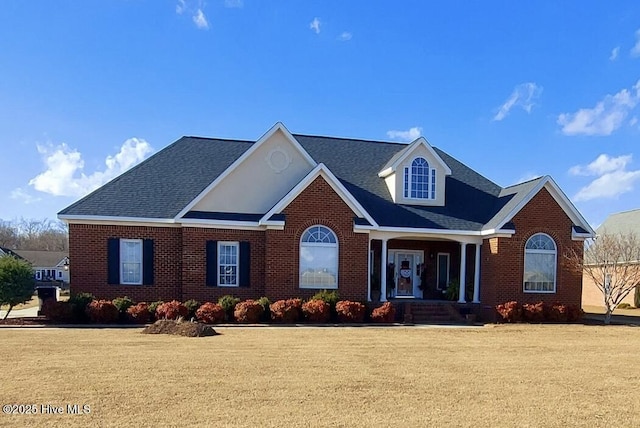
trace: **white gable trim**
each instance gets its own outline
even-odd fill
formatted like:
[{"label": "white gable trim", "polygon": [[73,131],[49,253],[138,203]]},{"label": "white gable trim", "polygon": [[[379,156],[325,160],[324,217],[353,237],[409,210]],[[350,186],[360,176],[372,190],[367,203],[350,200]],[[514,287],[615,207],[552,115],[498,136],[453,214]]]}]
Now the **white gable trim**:
[{"label": "white gable trim", "polygon": [[406,148],[403,154],[396,159],[392,165],[378,173],[378,176],[384,178],[395,172],[398,166],[416,150],[419,146],[423,146],[436,160],[436,161],[443,169],[446,175],[450,175],[452,174],[451,170],[441,157],[437,153],[424,137],[419,137]]},{"label": "white gable trim", "polygon": [[199,202],[214,188],[250,156],[266,141],[274,134],[278,131],[282,132],[287,140],[297,149],[305,160],[313,167],[318,164],[299,143],[281,122],[278,122],[270,129],[247,150],[239,157],[221,174],[175,216],[176,220],[181,218],[187,213]]},{"label": "white gable trim", "polygon": [[508,222],[525,206],[537,195],[542,188],[546,188],[550,194],[572,221],[576,225],[581,227],[588,231],[590,237],[595,236],[595,232],[569,199],[549,175],[543,177],[535,187],[506,215],[502,219],[495,229],[500,229]]},{"label": "white gable trim", "polygon": [[279,213],[285,208],[309,186],[317,177],[321,176],[332,188],[350,208],[357,215],[366,219],[371,224],[377,227],[377,223],[375,221],[327,167],[322,163],[320,163],[292,189],[262,217],[259,223],[263,225],[273,224],[273,222],[269,222],[269,218],[273,215]]}]

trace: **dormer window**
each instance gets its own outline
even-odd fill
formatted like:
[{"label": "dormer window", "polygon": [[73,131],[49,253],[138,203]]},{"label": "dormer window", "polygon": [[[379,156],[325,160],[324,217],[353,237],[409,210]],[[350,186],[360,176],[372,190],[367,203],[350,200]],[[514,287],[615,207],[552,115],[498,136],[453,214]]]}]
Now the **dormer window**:
[{"label": "dormer window", "polygon": [[436,199],[436,172],[435,168],[430,168],[429,164],[425,158],[421,157],[416,157],[412,162],[410,167],[408,166],[404,168],[404,198],[413,199]]}]

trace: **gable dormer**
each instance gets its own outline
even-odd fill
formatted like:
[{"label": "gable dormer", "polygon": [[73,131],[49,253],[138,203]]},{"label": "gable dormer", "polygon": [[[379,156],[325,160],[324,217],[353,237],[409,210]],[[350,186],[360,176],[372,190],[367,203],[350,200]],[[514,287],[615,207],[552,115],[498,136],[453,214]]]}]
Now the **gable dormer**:
[{"label": "gable dormer", "polygon": [[425,139],[420,137],[396,154],[383,168],[378,175],[384,179],[394,202],[400,204],[436,206],[445,206],[445,179],[447,175],[451,175],[451,170]]}]

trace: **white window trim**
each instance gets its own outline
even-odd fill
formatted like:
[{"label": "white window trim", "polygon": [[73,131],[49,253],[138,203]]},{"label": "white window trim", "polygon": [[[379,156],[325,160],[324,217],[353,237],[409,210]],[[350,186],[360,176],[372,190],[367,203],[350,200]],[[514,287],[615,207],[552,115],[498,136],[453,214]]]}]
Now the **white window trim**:
[{"label": "white window trim", "polygon": [[[240,265],[240,256],[239,241],[218,241],[217,246],[217,258],[216,262],[217,266],[216,273],[217,274],[216,281],[219,287],[239,287]],[[221,249],[222,246],[234,246],[236,249],[236,261],[235,265],[236,269],[236,280],[235,284],[222,284],[220,280],[221,273],[221,265],[220,261]],[[226,266],[234,266],[231,264],[226,264]]]},{"label": "white window trim", "polygon": [[[119,269],[120,279],[120,283],[123,285],[142,285],[143,281],[144,270],[143,261],[143,239],[120,239],[119,245],[120,245]],[[128,282],[124,280],[124,272],[123,265],[124,265],[122,257],[123,251],[122,251],[124,244],[131,242],[139,244],[140,264],[140,280],[135,282]]]},{"label": "white window trim", "polygon": [[[298,256],[299,256],[298,267],[298,281],[300,289],[315,289],[324,290],[322,289],[331,290],[338,289],[339,279],[339,265],[340,261],[339,256],[339,246],[337,234],[329,227],[321,224],[316,224],[308,228],[302,233],[300,238]],[[301,278],[301,271],[300,254],[303,245],[313,247],[328,247],[335,248],[337,265],[336,267],[335,284],[334,286],[316,286],[302,285],[300,278]],[[335,243],[304,242],[302,240],[307,231],[311,228],[320,226],[328,229],[333,235],[336,241]]]},{"label": "white window trim", "polygon": [[[557,291],[557,277],[558,273],[557,250],[557,244],[553,238],[549,235],[545,233],[539,232],[541,233],[535,233],[529,237],[525,243],[524,255],[523,264],[523,292],[529,294],[555,294]],[[525,281],[526,269],[526,258],[527,254],[554,254],[554,261],[555,269],[554,273],[553,290],[527,290]],[[549,238],[554,245],[554,250],[527,249],[526,247],[528,242],[536,235],[543,235]]]},{"label": "white window trim", "polygon": [[[410,163],[403,168],[403,185],[402,192],[404,199],[409,200],[421,201],[430,200],[437,200],[437,187],[434,185],[433,180],[437,175],[436,168],[432,168],[430,162],[423,156],[417,156],[412,159]],[[413,162],[419,158],[423,158],[428,166],[426,173],[427,181],[427,198],[411,197],[412,169]]]}]

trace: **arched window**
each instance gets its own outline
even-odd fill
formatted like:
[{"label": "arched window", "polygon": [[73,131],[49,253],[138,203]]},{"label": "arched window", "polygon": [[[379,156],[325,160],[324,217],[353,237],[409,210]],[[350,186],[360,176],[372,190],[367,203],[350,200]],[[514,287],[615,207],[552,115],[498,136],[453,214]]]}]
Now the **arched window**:
[{"label": "arched window", "polygon": [[435,169],[430,169],[429,164],[425,158],[417,157],[412,162],[410,168],[405,166],[404,175],[404,197],[414,199],[435,199],[435,189],[436,173]]},{"label": "arched window", "polygon": [[338,242],[335,233],[330,229],[324,226],[316,225],[309,228],[303,233],[300,244],[300,262],[299,271],[300,279],[299,284],[300,288],[338,289]]},{"label": "arched window", "polygon": [[556,244],[550,236],[542,233],[538,233],[530,237],[527,241],[525,246],[524,267],[524,292],[556,293],[557,248]]}]

